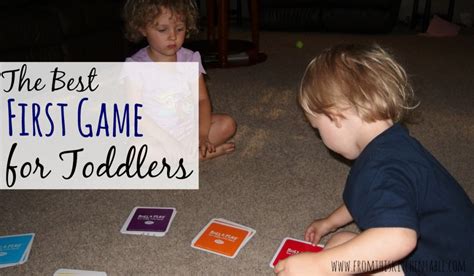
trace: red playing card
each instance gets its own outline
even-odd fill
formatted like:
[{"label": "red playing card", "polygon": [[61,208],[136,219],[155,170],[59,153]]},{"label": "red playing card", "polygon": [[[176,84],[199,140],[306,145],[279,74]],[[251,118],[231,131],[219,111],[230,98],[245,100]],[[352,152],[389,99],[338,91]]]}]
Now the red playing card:
[{"label": "red playing card", "polygon": [[290,256],[300,253],[305,252],[319,252],[323,250],[323,247],[319,245],[314,245],[308,242],[291,238],[285,238],[280,245],[271,262],[270,263],[270,267],[274,268],[279,261],[285,259]]}]

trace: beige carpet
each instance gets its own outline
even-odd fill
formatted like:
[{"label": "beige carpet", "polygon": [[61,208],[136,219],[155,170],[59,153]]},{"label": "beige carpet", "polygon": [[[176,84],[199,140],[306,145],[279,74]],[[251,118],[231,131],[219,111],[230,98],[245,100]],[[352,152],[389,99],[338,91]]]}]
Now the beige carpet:
[{"label": "beige carpet", "polygon": [[[423,37],[411,34],[366,36],[311,33],[261,33],[261,48],[269,57],[265,63],[249,67],[230,69],[210,69],[208,84],[215,110],[231,114],[238,121],[238,132],[235,138],[238,150],[232,155],[201,164],[200,173],[200,189],[195,191],[0,191],[0,235],[34,232],[36,236],[29,259],[24,265],[0,270],[0,275],[52,275],[58,268],[70,268],[105,271],[110,275],[273,275],[268,265],[280,241],[287,236],[302,238],[305,228],[313,219],[324,216],[340,204],[345,178],[350,167],[331,155],[306,122],[296,104],[295,96],[302,73],[309,60],[323,48],[342,42],[377,42],[393,51],[410,74],[421,102],[422,122],[411,127],[411,131],[448,169],[461,184],[473,200],[474,194],[473,154],[474,150],[474,35],[466,35],[443,39]],[[234,260],[195,250],[190,247],[191,240],[210,219],[220,217],[252,227],[258,232]],[[118,232],[132,208],[139,206],[175,206],[178,212],[169,233],[164,238],[123,235]],[[302,50],[295,47],[297,39],[304,43]],[[357,230],[352,224],[349,229]]]}]

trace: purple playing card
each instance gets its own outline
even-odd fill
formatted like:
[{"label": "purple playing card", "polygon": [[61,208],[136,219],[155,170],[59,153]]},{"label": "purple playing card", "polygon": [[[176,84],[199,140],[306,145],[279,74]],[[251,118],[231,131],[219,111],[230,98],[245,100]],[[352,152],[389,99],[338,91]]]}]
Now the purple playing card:
[{"label": "purple playing card", "polygon": [[175,212],[175,208],[137,208],[127,227],[127,231],[138,231],[161,232],[166,232],[169,225],[173,217],[173,213]]}]

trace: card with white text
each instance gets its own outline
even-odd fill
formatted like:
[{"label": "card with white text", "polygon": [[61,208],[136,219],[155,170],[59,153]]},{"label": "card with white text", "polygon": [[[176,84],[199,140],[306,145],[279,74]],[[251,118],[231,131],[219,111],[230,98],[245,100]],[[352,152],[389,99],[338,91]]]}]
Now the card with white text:
[{"label": "card with white text", "polygon": [[121,233],[126,234],[144,235],[159,236],[163,236],[167,233],[176,214],[176,209],[171,207],[135,207],[130,214],[128,218],[121,229]]},{"label": "card with white text", "polygon": [[0,268],[22,264],[27,261],[31,248],[35,233],[29,233],[27,234],[16,235],[4,236],[0,236]]},{"label": "card with white text", "polygon": [[73,269],[59,269],[52,275],[55,276],[107,276],[106,272],[96,271],[81,270]]},{"label": "card with white text", "polygon": [[281,243],[270,263],[270,267],[274,268],[280,260],[286,259],[290,256],[304,252],[319,252],[323,250],[323,245],[314,245],[309,242],[301,240],[291,238],[287,237]]},{"label": "card with white text", "polygon": [[201,250],[234,259],[239,252],[246,244],[256,232],[254,229],[229,221],[222,219],[212,219],[200,232],[192,241],[192,247]]}]

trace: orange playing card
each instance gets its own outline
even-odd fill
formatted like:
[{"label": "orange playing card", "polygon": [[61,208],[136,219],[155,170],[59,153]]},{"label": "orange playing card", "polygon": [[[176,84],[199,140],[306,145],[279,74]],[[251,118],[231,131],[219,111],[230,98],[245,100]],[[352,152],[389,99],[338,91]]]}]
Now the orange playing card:
[{"label": "orange playing card", "polygon": [[223,221],[211,220],[207,226],[202,230],[194,240],[192,244],[192,247],[213,253],[224,256],[234,258],[240,250],[255,232],[252,229],[236,224],[227,223]]}]

